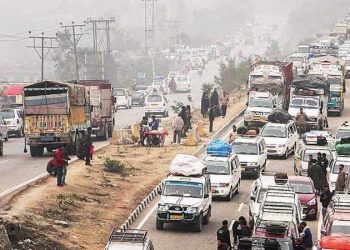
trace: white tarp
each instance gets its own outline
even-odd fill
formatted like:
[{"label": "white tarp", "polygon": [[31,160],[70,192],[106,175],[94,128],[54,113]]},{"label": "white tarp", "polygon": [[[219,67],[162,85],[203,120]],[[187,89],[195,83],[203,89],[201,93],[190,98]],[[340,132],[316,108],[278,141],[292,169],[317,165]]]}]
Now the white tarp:
[{"label": "white tarp", "polygon": [[205,173],[206,166],[203,161],[192,155],[178,154],[171,163],[169,167],[169,170],[170,174],[178,175],[191,176],[202,175],[204,171]]}]

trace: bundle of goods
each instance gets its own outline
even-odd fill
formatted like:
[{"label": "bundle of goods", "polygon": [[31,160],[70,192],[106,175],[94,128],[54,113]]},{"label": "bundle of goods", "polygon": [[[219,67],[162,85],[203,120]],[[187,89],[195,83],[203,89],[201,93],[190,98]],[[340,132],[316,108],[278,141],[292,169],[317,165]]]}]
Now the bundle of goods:
[{"label": "bundle of goods", "polygon": [[350,155],[350,137],[343,137],[345,138],[340,138],[342,139],[338,142],[337,142],[335,147],[336,151],[339,155]]},{"label": "bundle of goods", "polygon": [[207,154],[218,156],[227,156],[231,154],[232,150],[232,145],[221,140],[214,140],[208,145],[207,150]]},{"label": "bundle of goods", "polygon": [[178,154],[171,163],[169,167],[169,173],[172,175],[194,176],[198,175],[202,175],[206,173],[206,166],[204,162],[196,157],[195,156],[182,154]]},{"label": "bundle of goods", "polygon": [[284,123],[284,124],[288,123],[288,121],[292,120],[292,118],[290,114],[286,111],[282,109],[278,109],[274,111],[268,116],[268,121],[274,123]]},{"label": "bundle of goods", "polygon": [[304,134],[303,139],[305,143],[305,144],[312,145],[324,146],[327,145],[328,141],[327,142],[327,137],[321,134],[317,134],[316,132],[311,131]]},{"label": "bundle of goods", "polygon": [[287,173],[286,173],[278,172],[280,173],[276,173],[274,177],[275,183],[278,184],[286,184],[288,181],[288,177]]},{"label": "bundle of goods", "polygon": [[313,76],[305,76],[303,77],[299,77],[294,79],[292,85],[294,89],[294,94],[307,95],[313,95],[322,90],[325,92],[329,92],[329,83],[326,81],[320,78]]}]

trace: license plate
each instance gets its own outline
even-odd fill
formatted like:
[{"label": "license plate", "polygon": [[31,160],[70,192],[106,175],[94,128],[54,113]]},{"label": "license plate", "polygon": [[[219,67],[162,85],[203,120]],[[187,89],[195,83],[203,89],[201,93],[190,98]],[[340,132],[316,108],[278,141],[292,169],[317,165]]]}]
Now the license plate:
[{"label": "license plate", "polygon": [[54,141],[54,137],[52,136],[44,136],[40,137],[41,141],[47,142],[51,142]]},{"label": "license plate", "polygon": [[158,106],[158,104],[151,104],[151,106]]},{"label": "license plate", "polygon": [[182,220],[183,216],[181,215],[170,215],[170,220]]},{"label": "license plate", "polygon": [[241,167],[241,171],[246,171],[244,170],[246,169]]}]

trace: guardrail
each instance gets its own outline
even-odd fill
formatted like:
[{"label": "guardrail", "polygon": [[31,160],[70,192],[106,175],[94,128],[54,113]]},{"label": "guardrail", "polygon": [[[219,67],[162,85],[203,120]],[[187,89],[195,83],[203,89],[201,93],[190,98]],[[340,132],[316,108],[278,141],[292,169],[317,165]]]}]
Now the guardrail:
[{"label": "guardrail", "polygon": [[[129,229],[129,226],[133,224],[133,223],[138,217],[145,209],[150,202],[158,195],[158,191],[161,190],[164,185],[164,180],[163,180],[152,190],[136,208],[129,216],[125,222],[120,226],[120,230],[125,230]],[[212,136],[212,139],[216,139],[220,138],[226,133],[229,128],[231,128],[238,118],[241,117],[245,110],[245,108],[244,108],[237,114],[233,117],[223,126]],[[194,156],[198,156],[203,153],[205,148],[207,144],[203,143],[193,154]]]}]

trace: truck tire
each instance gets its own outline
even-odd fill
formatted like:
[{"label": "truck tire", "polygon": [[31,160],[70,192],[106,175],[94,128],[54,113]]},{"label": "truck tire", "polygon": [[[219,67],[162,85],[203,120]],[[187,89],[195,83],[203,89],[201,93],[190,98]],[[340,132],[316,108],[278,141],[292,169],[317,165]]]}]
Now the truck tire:
[{"label": "truck tire", "polygon": [[43,154],[44,148],[40,146],[30,146],[30,153],[32,157],[36,157],[44,155]]},{"label": "truck tire", "polygon": [[107,123],[105,123],[103,135],[101,136],[101,140],[104,141],[108,140],[108,127]]},{"label": "truck tire", "polygon": [[3,144],[1,144],[0,147],[0,156],[3,156]]},{"label": "truck tire", "polygon": [[164,228],[164,222],[160,220],[157,218],[156,219],[156,229],[159,230],[163,230]]},{"label": "truck tire", "polygon": [[210,206],[206,215],[203,219],[203,223],[204,225],[208,225],[209,223],[209,222],[211,215],[211,208]]},{"label": "truck tire", "polygon": [[110,139],[113,135],[113,126],[114,125],[110,124],[108,126],[108,136]]},{"label": "truck tire", "polygon": [[194,229],[195,232],[201,232],[202,230],[203,220],[203,216],[201,213],[197,218],[195,222]]},{"label": "truck tire", "polygon": [[37,155],[38,157],[42,157],[44,154],[44,147],[42,146],[38,146],[37,151]]}]

